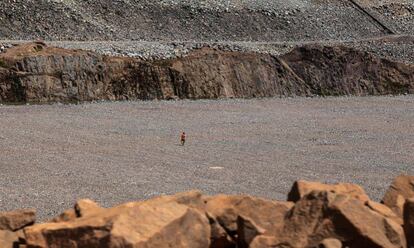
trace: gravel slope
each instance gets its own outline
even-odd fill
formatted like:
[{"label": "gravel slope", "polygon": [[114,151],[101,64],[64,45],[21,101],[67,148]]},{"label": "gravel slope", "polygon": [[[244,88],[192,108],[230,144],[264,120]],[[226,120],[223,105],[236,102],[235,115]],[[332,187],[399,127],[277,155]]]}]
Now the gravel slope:
[{"label": "gravel slope", "polygon": [[[77,199],[86,197],[94,199],[104,206],[197,188],[209,194],[224,193],[244,193],[283,200],[294,180],[303,179],[331,182],[352,182],[361,184],[374,199],[379,200],[393,178],[402,173],[414,173],[413,163],[414,117],[414,95],[401,97],[260,99],[252,100],[100,103],[71,105],[0,106],[0,173],[0,210],[30,207],[38,208],[40,220],[45,220],[67,208]],[[188,144],[184,147],[178,146],[178,137],[181,130],[188,132]]]},{"label": "gravel slope", "polygon": [[[191,51],[203,47],[209,47],[216,48],[221,50],[234,51],[257,52],[275,55],[282,55],[288,53],[296,47],[314,43],[328,46],[337,45],[344,45],[358,50],[370,52],[378,56],[407,63],[414,63],[414,36],[403,36],[397,35],[395,36],[387,36],[351,41],[338,41],[282,42],[240,42],[235,41],[213,42],[168,41],[169,42],[155,41],[89,41],[85,42],[79,41],[47,41],[47,45],[70,49],[79,49],[92,51],[106,55],[135,57],[147,60],[152,60],[165,59],[185,56]],[[13,45],[31,42],[30,40],[0,40],[0,44],[10,48]]]},{"label": "gravel slope", "polygon": [[0,2],[0,39],[7,39],[83,40],[124,40],[169,41],[173,40],[194,41],[291,41],[348,40],[373,37],[388,34],[388,26],[400,34],[414,34],[411,27],[414,23],[414,5],[407,3],[399,3],[401,0],[393,0],[397,5],[382,4],[376,9],[366,5],[366,10],[375,14],[387,28],[380,25],[349,0],[207,0],[203,1],[193,0],[120,0],[114,1],[100,0],[4,0]]},{"label": "gravel slope", "polygon": [[[181,56],[190,50],[203,45],[219,46],[233,50],[249,50],[277,54],[286,53],[295,45],[308,42],[322,43],[345,42],[349,45],[394,59],[414,62],[414,43],[411,38],[405,41],[387,41],[377,39],[389,34],[388,28],[396,35],[414,35],[414,2],[410,0],[353,0],[361,5],[365,12],[348,0],[201,0],[119,0],[115,1],[101,0],[2,0],[0,4],[0,39],[13,41],[0,41],[0,45],[12,43],[19,40],[32,40],[41,39],[51,41],[62,47],[88,49],[104,53],[155,59]],[[378,20],[387,28],[379,25]],[[370,15],[377,18],[376,22]],[[82,44],[77,41],[87,41]]]}]

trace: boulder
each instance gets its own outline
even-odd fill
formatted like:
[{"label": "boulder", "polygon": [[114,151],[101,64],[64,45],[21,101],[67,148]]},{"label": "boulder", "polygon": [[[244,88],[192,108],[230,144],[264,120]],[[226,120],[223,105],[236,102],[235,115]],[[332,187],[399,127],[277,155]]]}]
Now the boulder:
[{"label": "boulder", "polygon": [[177,247],[202,248],[209,247],[211,230],[207,217],[204,214],[197,210],[175,202],[164,202],[157,199],[149,201],[125,204],[98,212],[94,215],[87,216],[67,222],[38,224],[25,229],[26,240],[29,247],[47,248],[52,247],[88,247],[92,248],[119,247],[144,248],[153,247]]},{"label": "boulder", "polygon": [[237,220],[239,216],[253,220],[259,227],[264,229],[264,232],[277,232],[283,224],[285,214],[295,205],[291,202],[272,201],[250,196],[233,196],[220,195],[212,197],[206,199],[206,211],[210,213],[227,232],[232,236],[236,235],[238,231]]},{"label": "boulder", "polygon": [[348,246],[355,248],[376,247],[380,248],[391,247],[397,248],[406,247],[406,241],[402,227],[397,223],[391,219],[383,216],[371,210],[362,202],[353,196],[333,193],[324,191],[313,191],[297,202],[293,208],[287,215],[283,231],[275,234],[276,240],[280,244],[287,244],[292,247],[317,247],[324,239],[333,238],[340,240]]},{"label": "boulder", "polygon": [[89,199],[81,199],[83,200],[79,200],[75,205],[74,209],[77,217],[85,217],[96,214],[103,209],[95,202]]},{"label": "boulder", "polygon": [[260,236],[256,236],[254,240],[250,243],[250,248],[294,248],[294,247],[287,243],[283,243],[281,244],[279,240],[276,238],[272,236],[262,235],[258,235]]},{"label": "boulder", "polygon": [[413,248],[414,246],[414,198],[410,198],[406,200],[404,207],[404,229],[407,240],[408,246],[409,248]]},{"label": "boulder", "polygon": [[324,239],[319,246],[319,248],[342,248],[342,243],[338,239],[328,238],[329,239]]},{"label": "boulder", "polygon": [[21,229],[26,226],[33,224],[35,221],[35,215],[36,211],[32,209],[27,209],[23,210],[19,210],[8,212],[0,212],[0,230],[4,230],[15,231]]},{"label": "boulder", "polygon": [[238,243],[237,247],[240,248],[248,248],[255,237],[265,233],[265,230],[257,225],[254,221],[248,218],[242,216],[238,216],[237,221],[237,239]]},{"label": "boulder", "polygon": [[2,217],[7,216],[15,222],[3,221],[2,224],[7,223],[7,230],[0,231],[0,247],[7,247],[11,244],[15,247],[25,246],[34,248],[79,247],[101,248],[120,247],[143,248],[157,247],[208,248],[312,248],[320,247],[333,248],[345,247],[358,248],[407,248],[407,238],[409,247],[414,247],[414,198],[406,199],[404,207],[404,221],[385,205],[371,201],[362,201],[363,194],[358,194],[353,190],[343,190],[348,193],[338,193],[339,190],[313,190],[294,203],[268,200],[244,195],[235,196],[221,195],[205,197],[198,191],[192,191],[169,196],[162,196],[146,201],[125,203],[111,208],[102,208],[92,200],[79,200],[74,208],[66,211],[52,222],[27,226],[34,222],[22,222],[18,225],[15,218],[16,212],[2,213]]},{"label": "boulder", "polygon": [[359,201],[349,196],[338,196],[330,203],[329,208],[332,214],[331,219],[335,228],[336,235],[338,235],[340,240],[344,241],[348,246],[353,247],[406,247],[406,241],[402,227],[396,222],[389,218],[374,213]]},{"label": "boulder", "polygon": [[365,204],[368,208],[377,213],[383,216],[391,219],[397,223],[401,225],[403,224],[403,219],[399,216],[396,215],[390,208],[383,204],[377,202],[371,201],[367,201]]},{"label": "boulder", "polygon": [[58,216],[53,218],[50,222],[56,222],[54,223],[70,221],[76,219],[78,217],[74,208],[71,208],[66,210]]},{"label": "boulder", "polygon": [[6,230],[0,230],[0,247],[3,248],[12,248],[16,247],[19,243],[19,236],[14,232],[13,232]]},{"label": "boulder", "polygon": [[104,209],[97,204],[97,203],[89,199],[82,199],[78,201],[77,201],[74,207],[75,208],[68,209],[66,210],[58,216],[49,221],[50,222],[56,222],[54,223],[71,221],[73,220],[80,217],[84,217],[95,214],[96,213]]},{"label": "boulder", "polygon": [[207,217],[208,217],[211,229],[211,248],[234,248],[236,247],[236,243],[224,229],[218,222],[217,220],[208,213],[206,213]]},{"label": "boulder", "polygon": [[406,247],[406,241],[402,227],[397,223],[391,219],[374,213],[361,202],[350,196],[337,196],[329,205],[329,209],[331,212],[331,218],[333,225],[335,228],[335,234],[339,236],[339,239],[346,243],[350,247]]},{"label": "boulder", "polygon": [[202,195],[201,191],[195,190],[191,191],[185,192],[174,194],[176,195],[161,196],[153,199],[156,200],[170,202],[176,202],[176,203],[185,205],[189,207],[197,209],[201,211],[205,210],[206,201],[205,196]]},{"label": "boulder", "polygon": [[354,184],[343,183],[337,184],[325,184],[317,182],[312,182],[300,180],[296,181],[288,194],[288,201],[292,201],[295,202],[299,200],[304,196],[308,194],[313,191],[325,191],[334,193],[351,195],[351,196],[364,202],[368,201],[369,199],[368,195],[365,192],[363,188],[358,185]]},{"label": "boulder", "polygon": [[402,175],[394,179],[394,180],[382,199],[382,202],[395,212],[398,216],[402,217],[403,213],[404,203],[406,199],[414,197],[414,176]]}]

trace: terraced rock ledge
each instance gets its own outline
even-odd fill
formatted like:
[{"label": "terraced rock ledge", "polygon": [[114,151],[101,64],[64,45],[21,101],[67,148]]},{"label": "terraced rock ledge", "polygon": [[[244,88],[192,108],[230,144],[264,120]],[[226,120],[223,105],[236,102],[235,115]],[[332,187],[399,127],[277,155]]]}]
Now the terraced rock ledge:
[{"label": "terraced rock ledge", "polygon": [[147,62],[135,58],[104,56],[90,51],[74,50],[50,47],[40,41],[12,47],[0,55],[0,102],[32,103],[105,100],[118,100],[187,99],[246,98],[258,97],[332,95],[376,95],[412,93],[414,88],[414,65],[382,59],[366,52],[362,52],[342,46],[329,46],[310,45],[299,47],[284,55],[278,56],[257,53],[222,51],[209,48],[198,49],[181,58]]},{"label": "terraced rock ledge", "polygon": [[414,192],[412,187],[414,177],[402,175],[396,178],[384,196],[382,203],[371,201],[362,188],[354,184],[341,184],[331,185],[314,182],[300,181],[295,182],[286,201],[274,201],[246,195],[225,195],[207,196],[198,191],[192,191],[171,196],[164,196],[140,202],[131,202],[110,208],[103,208],[93,201],[88,199],[79,200],[74,207],[45,223],[35,224],[35,211],[29,209],[10,212],[0,212],[0,244],[2,248],[21,247],[33,248],[76,247],[102,248],[109,247],[132,247],[136,248],[147,247],[214,248],[269,248],[273,247],[294,248],[316,247],[335,248],[345,247],[356,248],[397,248],[414,247]]}]

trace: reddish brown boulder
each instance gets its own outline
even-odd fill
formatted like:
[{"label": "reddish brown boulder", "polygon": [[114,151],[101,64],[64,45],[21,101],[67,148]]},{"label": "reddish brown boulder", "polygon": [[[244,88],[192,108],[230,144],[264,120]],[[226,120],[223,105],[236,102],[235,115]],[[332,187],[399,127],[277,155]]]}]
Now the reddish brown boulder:
[{"label": "reddish brown boulder", "polygon": [[341,238],[344,241],[352,247],[406,247],[406,242],[402,227],[391,219],[374,214],[359,202],[353,199],[342,200],[340,199],[335,201],[331,205],[331,209],[337,215],[332,218],[335,226],[337,229],[343,227],[345,231],[340,231],[336,230],[336,232]]},{"label": "reddish brown boulder", "polygon": [[97,212],[103,209],[95,202],[89,199],[84,199],[77,201],[77,202],[73,208],[65,210],[63,213],[49,221],[52,222],[56,222],[54,223],[70,221],[80,217],[84,217],[95,214]]},{"label": "reddish brown boulder", "polygon": [[17,234],[17,233],[5,230],[0,230],[0,247],[3,248],[13,248],[19,245],[19,237]]},{"label": "reddish brown boulder", "polygon": [[291,190],[288,195],[288,201],[292,201],[295,202],[299,200],[304,196],[308,194],[313,191],[323,191],[341,194],[346,194],[354,197],[364,202],[368,201],[369,199],[368,195],[365,192],[363,188],[358,185],[354,184],[340,183],[342,184],[325,184],[317,182],[310,182],[301,180],[295,182]]},{"label": "reddish brown boulder", "polygon": [[74,208],[76,213],[77,217],[86,217],[95,214],[103,209],[95,202],[89,199],[83,199],[81,200],[80,200],[76,203]]},{"label": "reddish brown boulder", "polygon": [[272,236],[260,235],[258,236],[256,236],[254,240],[250,243],[250,248],[294,248],[294,247],[287,243],[280,243],[280,241],[276,238]]},{"label": "reddish brown boulder", "polygon": [[319,246],[319,248],[342,248],[342,244],[340,240],[335,239],[330,238],[328,239],[323,240]]},{"label": "reddish brown boulder", "polygon": [[232,248],[236,247],[236,242],[230,236],[218,222],[215,218],[208,213],[206,213],[207,217],[208,217],[211,229],[211,243],[210,247],[213,248]]},{"label": "reddish brown boulder", "polygon": [[372,201],[368,201],[364,204],[373,211],[383,216],[391,219],[400,225],[404,224],[403,223],[403,219],[399,216],[396,215],[390,208],[383,204],[376,202]]},{"label": "reddish brown boulder", "polygon": [[251,242],[255,239],[255,237],[265,233],[265,230],[257,225],[254,221],[248,218],[246,218],[242,216],[238,216],[237,221],[237,239],[238,243],[237,247],[240,248],[247,248],[249,247]]},{"label": "reddish brown boulder", "polygon": [[[205,207],[205,201],[204,197],[200,191],[190,191],[188,192],[178,193],[174,195],[160,196],[152,199],[151,202],[159,204],[170,203],[172,202],[184,205],[198,210],[204,213]],[[93,216],[94,215],[99,215],[101,211],[106,209],[100,207],[96,202],[86,199],[77,202],[74,208],[67,210],[57,217],[51,220],[51,222],[64,222],[71,221],[77,218]],[[235,243],[221,226],[217,222],[213,217],[207,215],[211,226],[211,237],[212,247],[223,248],[230,247],[234,247]],[[130,202],[115,207],[113,208],[122,209],[135,207],[143,203],[141,202]]]},{"label": "reddish brown boulder", "polygon": [[410,248],[414,247],[414,198],[411,198],[406,200],[404,207],[404,229],[407,240],[408,246]]},{"label": "reddish brown boulder", "polygon": [[32,224],[35,222],[35,210],[31,209],[27,209],[25,210],[19,210],[8,212],[0,212],[0,230],[4,230],[15,231]]},{"label": "reddish brown boulder", "polygon": [[78,217],[76,213],[75,209],[71,208],[73,209],[68,209],[66,210],[58,216],[53,218],[50,222],[56,222],[54,223],[70,221],[76,219]]},{"label": "reddish brown boulder", "polygon": [[414,176],[402,175],[396,178],[395,178],[393,182],[384,196],[382,202],[390,208],[399,216],[403,216],[403,211],[404,203],[406,199],[414,197]]},{"label": "reddish brown boulder", "polygon": [[102,248],[109,247],[149,248],[153,247],[208,248],[314,248],[318,247],[335,248],[343,247],[360,248],[407,248],[406,234],[411,248],[414,245],[414,198],[406,200],[404,211],[404,230],[401,225],[402,221],[393,211],[386,206],[372,201],[362,201],[364,194],[359,194],[351,186],[345,190],[348,194],[336,193],[340,190],[314,190],[300,198],[296,203],[274,201],[248,196],[232,196],[222,195],[206,197],[197,191],[186,192],[171,196],[161,196],[148,201],[127,203],[111,208],[102,208],[90,200],[79,200],[73,209],[66,211],[52,223],[46,223],[29,226],[24,229],[24,235],[7,231],[0,232],[0,247],[8,245],[26,245],[33,248],[78,247]]},{"label": "reddish brown boulder", "polygon": [[210,213],[230,235],[235,235],[237,232],[237,218],[241,216],[255,221],[256,224],[267,232],[277,232],[283,223],[285,214],[291,209],[294,204],[290,202],[284,202],[267,200],[255,197],[247,196],[234,196],[218,195],[207,199],[206,207],[206,211]]},{"label": "reddish brown boulder", "polygon": [[117,247],[145,248],[154,247],[177,247],[202,248],[209,247],[211,230],[206,216],[198,210],[173,202],[164,202],[157,199],[144,202],[140,202],[121,205],[120,206],[96,212],[96,214],[76,219],[68,222],[39,224],[26,228],[25,232],[27,243],[30,247],[46,248],[51,247],[88,247],[92,248]]},{"label": "reddish brown boulder", "polygon": [[352,196],[322,191],[314,191],[307,195],[297,202],[293,209],[287,215],[283,231],[274,235],[276,239],[271,241],[280,244],[288,244],[288,247],[317,247],[324,239],[331,238],[338,239],[348,246],[355,248],[376,247],[380,248],[390,247],[388,248],[406,247],[406,243],[402,227],[391,219],[383,216],[369,209],[364,203]]},{"label": "reddish brown boulder", "polygon": [[184,192],[173,195],[163,196],[155,198],[152,200],[157,200],[169,202],[176,202],[176,203],[185,205],[189,207],[197,209],[201,211],[205,211],[205,204],[206,206],[205,198],[200,191],[196,190],[185,192]]}]

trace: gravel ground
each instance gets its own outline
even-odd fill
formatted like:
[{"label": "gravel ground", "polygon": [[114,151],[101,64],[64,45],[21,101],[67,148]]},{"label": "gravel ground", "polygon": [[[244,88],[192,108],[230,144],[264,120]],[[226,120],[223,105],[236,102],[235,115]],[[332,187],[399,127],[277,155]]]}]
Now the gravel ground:
[{"label": "gravel ground", "polygon": [[[283,200],[294,181],[298,179],[314,180],[332,183],[337,182],[351,182],[361,184],[373,199],[379,200],[394,177],[402,173],[413,173],[414,150],[414,96],[387,97],[295,98],[274,99],[158,102],[108,102],[72,105],[0,106],[0,168],[2,176],[0,180],[0,210],[33,207],[39,210],[39,220],[46,220],[68,208],[79,198],[91,198],[105,206],[198,188],[208,194],[226,193],[231,194],[245,193],[263,197]],[[188,144],[184,147],[178,146],[178,137],[181,129],[188,133]]]}]

